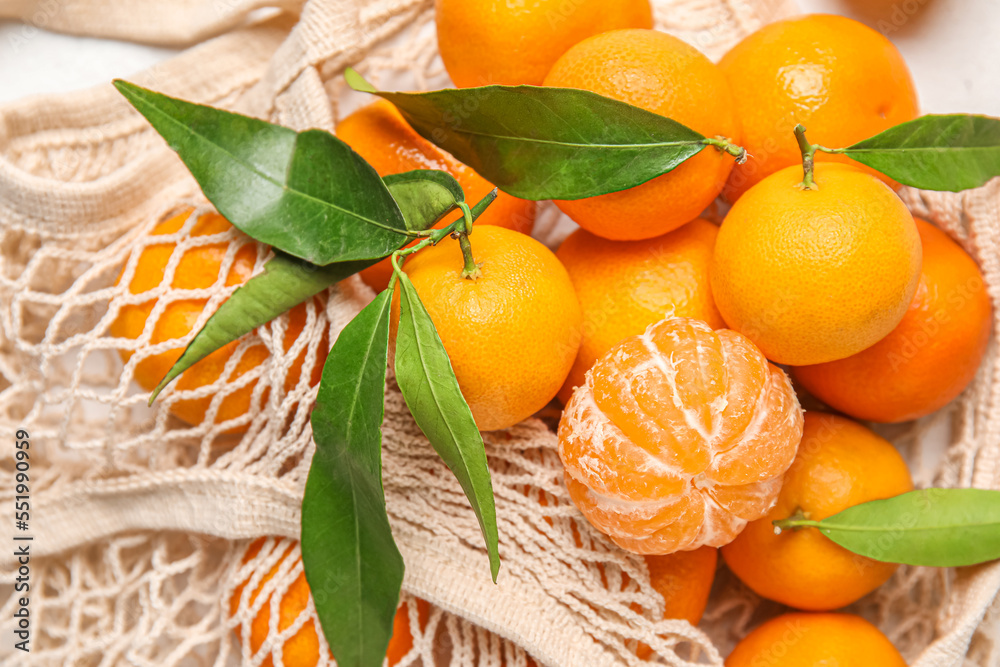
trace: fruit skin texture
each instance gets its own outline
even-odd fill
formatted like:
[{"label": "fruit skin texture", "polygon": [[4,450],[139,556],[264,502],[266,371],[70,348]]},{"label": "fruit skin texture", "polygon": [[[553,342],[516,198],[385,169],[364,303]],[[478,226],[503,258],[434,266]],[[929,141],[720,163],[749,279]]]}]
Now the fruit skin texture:
[{"label": "fruit skin texture", "polygon": [[845,358],[875,344],[897,326],[905,314],[919,283],[921,260],[920,238],[908,209],[888,186],[866,173],[842,164],[816,164],[815,177],[818,189],[801,190],[802,168],[791,166],[768,177],[742,196],[725,217],[716,244],[710,271],[711,286],[715,302],[729,327],[749,337],[774,363],[808,365]]},{"label": "fruit skin texture", "polygon": [[750,522],[737,538],[721,550],[727,565],[742,581],[761,596],[804,610],[825,611],[839,608],[858,600],[888,580],[898,566],[854,554],[831,541],[814,528],[784,530],[776,536],[772,521],[788,518],[799,509],[811,519],[821,520],[857,504],[891,497],[913,490],[912,480],[904,460],[890,443],[852,420],[826,413],[806,412],[803,438],[794,462],[787,472],[776,505],[763,518]]},{"label": "fruit skin texture", "polygon": [[789,613],[769,620],[754,630],[737,645],[725,662],[726,667],[760,667],[773,665],[783,667],[819,667],[828,665],[832,667],[906,667],[906,663],[896,648],[876,627],[861,617],[849,614],[819,613]]},{"label": "fruit skin texture", "polygon": [[[680,551],[665,555],[648,555],[644,557],[650,576],[650,584],[664,599],[664,619],[679,619],[688,621],[692,626],[697,626],[701,619],[707,604],[716,573],[718,557],[718,549],[706,545],[690,551]],[[648,660],[653,653],[648,645],[640,643],[636,652],[640,660]]]},{"label": "fruit skin texture", "polygon": [[563,242],[556,254],[568,271],[583,310],[583,337],[578,355],[558,397],[565,405],[575,387],[583,384],[585,373],[597,359],[623,338],[641,333],[668,314],[702,320],[714,328],[724,328],[725,324],[712,299],[708,271],[718,227],[702,219],[696,219],[662,236],[643,241],[614,242],[603,239],[581,229],[574,232]]},{"label": "fruit skin texture", "polygon": [[[580,346],[582,315],[567,272],[552,252],[529,236],[495,226],[477,226],[469,239],[482,275],[477,279],[462,278],[463,258],[458,241],[448,238],[437,246],[417,252],[404,267],[437,330],[454,369],[460,388],[481,431],[508,428],[531,416],[553,399],[563,383]],[[399,315],[398,287],[392,310],[392,336],[394,341]]]},{"label": "fruit skin texture", "polygon": [[435,15],[439,49],[446,68],[453,82],[460,88],[494,84],[517,85],[541,85],[546,74],[559,57],[573,45],[592,35],[621,28],[652,28],[652,10],[648,0],[620,0],[610,3],[599,0],[575,0],[569,3],[559,0],[529,0],[515,3],[502,0],[435,0]]},{"label": "fruit skin texture", "polygon": [[[315,623],[311,618],[294,634],[286,640],[282,648],[282,667],[314,667],[319,663],[320,649]],[[306,610],[310,595],[310,590],[303,571],[301,572],[284,593],[279,603],[278,633],[284,631]],[[400,605],[394,618],[393,633],[388,646],[386,656],[390,666],[398,664],[413,648],[413,637],[410,625],[408,607],[405,602]],[[269,597],[259,609],[251,624],[250,646],[253,655],[257,654],[270,632],[271,601]],[[250,595],[247,604],[253,606],[264,587],[275,575],[295,546],[294,540],[287,547],[274,565],[263,577]],[[229,615],[235,617],[240,607],[240,601],[246,585],[250,582],[250,577],[236,587],[230,600]],[[250,545],[242,562],[247,563],[258,554],[265,543],[266,538],[260,538]],[[417,600],[418,613],[421,624],[425,623],[429,613],[429,606],[424,600]],[[273,658],[269,654],[261,663],[261,667],[273,667]],[[236,635],[240,637],[240,626],[235,626]]]},{"label": "fruit skin texture", "polygon": [[[341,119],[336,128],[336,135],[360,155],[382,176],[419,169],[435,169],[448,172],[458,180],[471,207],[495,188],[471,168],[425,139],[412,129],[395,106],[386,100],[378,100]],[[535,216],[535,203],[514,197],[500,190],[496,198],[475,223],[482,225],[496,225],[527,234],[531,234]],[[392,271],[390,261],[386,259],[361,272],[362,279],[377,292],[387,288]],[[452,222],[459,215],[453,214],[442,219],[434,227],[441,228]]]},{"label": "fruit skin texture", "polygon": [[[565,53],[555,64],[545,80],[545,85],[584,89],[666,116],[709,137],[724,136],[739,144],[740,130],[729,85],[719,68],[693,47],[670,35],[652,30],[617,30],[586,39]],[[582,227],[601,237],[617,240],[647,239],[669,232],[698,216],[719,194],[733,166],[733,158],[712,147],[708,147],[671,171],[634,188],[573,201],[556,201],[558,207]]]},{"label": "fruit skin texture", "polygon": [[566,406],[558,428],[559,452],[570,497],[590,523],[622,548],[640,554],[662,554],[729,543],[748,522],[760,517],[775,503],[783,474],[794,458],[802,430],[802,414],[788,378],[741,335],[728,330],[712,331],[703,321],[682,318],[668,318],[649,327],[644,334],[624,339],[597,361]]},{"label": "fruit skin texture", "polygon": [[685,619],[694,626],[698,625],[705,610],[715,575],[718,558],[718,549],[706,545],[690,551],[680,551],[666,555],[649,555],[644,558],[650,573],[651,585],[664,597],[665,603],[664,619]]},{"label": "fruit skin texture", "polygon": [[[802,161],[793,130],[799,122],[807,128],[810,142],[833,148],[848,146],[918,116],[917,96],[910,73],[900,53],[885,36],[856,21],[840,16],[818,14],[771,23],[745,38],[723,57],[718,64],[729,80],[743,131],[742,144],[750,154],[745,164],[734,167],[723,194],[732,202],[766,176]],[[855,164],[848,157],[817,152],[815,159]],[[895,185],[888,177],[879,175],[886,182]],[[873,174],[879,172],[857,165]]]},{"label": "fruit skin texture", "polygon": [[[228,241],[192,247],[185,251],[178,264],[170,287],[174,289],[203,289],[215,285],[227,253]],[[185,336],[192,331],[207,304],[206,298],[176,300],[169,303],[156,321],[150,345]],[[176,247],[174,241],[144,246],[128,289],[131,294],[140,294],[161,286],[167,265]],[[174,384],[176,390],[194,390],[217,381],[241,341],[233,341],[201,360],[178,377]],[[108,329],[113,337],[138,339],[158,300],[154,298],[141,304],[123,306]],[[184,345],[143,359],[134,368],[134,378],[143,389],[152,391],[184,351]],[[220,403],[215,421],[220,423],[243,416],[249,410],[256,379],[250,383],[227,394]],[[257,255],[257,244],[248,241],[237,250],[224,282],[228,286],[242,284],[251,276]],[[214,397],[210,395],[201,398],[180,400],[170,404],[171,413],[195,426],[203,422]],[[189,232],[192,237],[225,233],[231,229],[229,222],[215,212],[201,215]],[[246,350],[227,382],[231,382],[265,362],[270,354],[262,343]],[[283,343],[287,353],[304,328],[307,316],[304,304],[289,310],[289,320]],[[158,224],[152,232],[152,236],[174,234],[182,229],[191,212],[185,211]],[[285,391],[291,391],[298,382],[306,353],[304,349],[288,370],[285,380]],[[319,382],[328,347],[324,339],[318,348],[310,382],[313,386]],[[120,349],[121,360],[127,362],[134,352]],[[247,424],[232,428],[230,432],[246,431]],[[261,405],[267,400],[266,392],[261,399]]]},{"label": "fruit skin texture", "polygon": [[792,374],[807,390],[833,408],[859,419],[893,423],[919,418],[939,409],[958,396],[975,376],[988,344],[992,320],[992,307],[983,276],[974,260],[945,233],[919,218],[916,222],[922,243],[923,261],[919,286],[904,318],[890,334],[871,347],[848,358],[823,364],[792,368]]}]

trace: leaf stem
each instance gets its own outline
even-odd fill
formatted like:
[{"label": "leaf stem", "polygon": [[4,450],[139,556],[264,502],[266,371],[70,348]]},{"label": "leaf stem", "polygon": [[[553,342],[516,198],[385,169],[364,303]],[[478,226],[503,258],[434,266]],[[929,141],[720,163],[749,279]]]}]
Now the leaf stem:
[{"label": "leaf stem", "polygon": [[772,523],[775,527],[775,533],[779,534],[784,530],[797,529],[807,527],[820,527],[821,525],[819,521],[808,519],[808,513],[802,511],[801,508],[796,508],[792,515],[784,519],[772,521]]},{"label": "leaf stem", "polygon": [[701,142],[707,145],[713,146],[722,152],[728,153],[734,157],[737,164],[744,164],[747,159],[747,152],[744,148],[733,143],[726,137],[718,136],[713,138],[706,138]]},{"label": "leaf stem", "polygon": [[793,129],[802,155],[803,169],[803,179],[800,185],[803,190],[813,190],[817,187],[813,177],[814,173],[814,154],[818,147],[809,143],[805,136],[806,129],[803,125],[799,124]]},{"label": "leaf stem", "polygon": [[396,272],[401,272],[402,261],[407,256],[417,252],[430,245],[436,245],[445,238],[454,235],[459,240],[465,259],[465,266],[463,270],[463,277],[473,279],[478,278],[481,273],[471,254],[471,246],[468,240],[468,235],[472,229],[473,223],[488,207],[497,198],[498,190],[494,188],[470,209],[463,201],[457,205],[463,211],[463,215],[444,228],[425,230],[420,233],[422,240],[412,246],[395,251],[391,256],[391,262],[393,269],[393,275],[391,280],[395,280]]},{"label": "leaf stem", "polygon": [[846,154],[848,149],[844,148],[831,148],[816,144],[814,147],[817,151],[833,154]]}]

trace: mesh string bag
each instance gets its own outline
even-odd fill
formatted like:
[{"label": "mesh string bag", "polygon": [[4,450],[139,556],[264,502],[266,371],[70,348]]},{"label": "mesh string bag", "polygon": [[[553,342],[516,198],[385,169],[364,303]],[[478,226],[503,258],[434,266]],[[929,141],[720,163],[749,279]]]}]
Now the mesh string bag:
[{"label": "mesh string bag", "polygon": [[[0,107],[0,425],[5,434],[24,429],[31,434],[32,545],[31,654],[0,645],[4,665],[243,665],[281,664],[286,639],[316,619],[312,600],[283,628],[278,606],[302,570],[298,556],[299,506],[313,449],[308,416],[316,389],[309,379],[337,334],[374,295],[356,276],[304,307],[304,323],[288,344],[288,314],[239,341],[216,381],[192,389],[173,384],[151,408],[136,377],[143,360],[188,342],[190,336],[154,343],[154,324],[172,303],[205,301],[194,331],[234,288],[225,277],[249,239],[232,229],[200,237],[187,234],[211,209],[177,157],[109,84],[78,93],[30,98]],[[638,665],[637,643],[648,645],[661,665],[717,665],[748,628],[781,609],[756,597],[722,568],[701,626],[663,619],[663,599],[652,589],[644,561],[615,547],[586,523],[567,497],[551,425],[537,418],[485,437],[496,496],[503,565],[497,586],[491,583],[477,521],[462,491],[414,424],[390,375],[386,390],[383,460],[387,509],[406,567],[403,601],[427,600],[430,613],[410,623],[415,640],[402,665],[524,667],[528,660],[557,667]],[[320,0],[274,3],[235,0],[212,4],[158,0],[74,0],[53,9],[45,0],[5,3],[1,12],[61,31],[189,47],[183,53],[130,79],[161,92],[271,120],[296,129],[332,129],[336,120],[366,100],[344,86],[341,74],[348,64],[385,88],[428,89],[447,85],[434,38],[430,0]],[[902,567],[889,583],[851,608],[877,623],[917,667],[1000,665],[997,597],[1000,564],[958,570]],[[974,384],[953,404],[925,420],[883,430],[910,460],[918,484],[1000,489],[1000,378],[994,342]],[[946,229],[980,262],[1000,313],[1000,183],[960,194],[902,192],[913,211]],[[715,57],[762,24],[796,11],[788,0],[657,0],[656,24]],[[223,248],[214,285],[183,289],[170,286],[185,252],[208,246]],[[175,246],[158,284],[139,297],[128,290],[143,250],[164,242]],[[14,628],[16,561],[7,552],[1,556],[0,632],[9,637]],[[124,309],[152,298],[157,301],[137,339],[112,335],[113,324]],[[554,245],[572,228],[552,205],[541,206],[535,235]],[[208,403],[205,419],[192,426],[172,414],[177,402],[195,399]],[[218,423],[227,395],[249,393],[250,410],[232,422]],[[255,651],[248,638],[263,604],[270,605],[267,638]],[[9,455],[0,482],[4,503],[15,495]],[[150,235],[164,219],[180,214],[181,228],[169,235]],[[230,603],[241,582],[265,592]],[[267,357],[242,373],[239,361],[264,349]],[[260,271],[269,254],[256,246],[251,270]],[[331,664],[328,647],[319,635],[320,664]],[[302,372],[290,383],[287,369],[301,358]],[[268,535],[260,549],[245,560],[251,542]]]}]

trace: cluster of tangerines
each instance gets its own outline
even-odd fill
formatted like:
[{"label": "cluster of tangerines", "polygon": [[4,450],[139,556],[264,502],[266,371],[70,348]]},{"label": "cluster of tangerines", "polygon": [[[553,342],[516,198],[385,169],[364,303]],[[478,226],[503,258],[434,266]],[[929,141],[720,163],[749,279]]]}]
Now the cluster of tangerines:
[{"label": "cluster of tangerines", "polygon": [[[530,237],[536,205],[503,193],[477,222],[472,239],[480,276],[465,278],[460,244],[449,239],[410,258],[404,266],[437,329],[480,430],[506,428],[532,415],[556,397],[565,405],[558,436],[570,496],[589,521],[623,548],[646,556],[654,586],[665,595],[667,616],[699,622],[714,578],[718,546],[730,570],[758,594],[807,612],[831,612],[857,600],[888,580],[896,566],[853,555],[810,528],[775,532],[772,521],[798,515],[820,520],[861,502],[898,495],[913,488],[907,465],[891,444],[854,420],[897,422],[925,416],[953,400],[974,377],[990,335],[991,306],[979,268],[960,246],[931,224],[913,218],[886,177],[838,155],[810,152],[808,141],[843,147],[917,116],[916,93],[903,58],[883,36],[846,18],[816,15],[774,23],[749,36],[715,64],[691,46],[653,28],[649,0],[506,3],[437,0],[440,53],[455,85],[528,84],[586,89],[669,117],[709,137],[723,137],[747,149],[745,164],[710,147],[665,175],[628,190],[555,204],[580,226],[554,253]],[[866,621],[848,614],[810,613],[781,616],[756,629],[731,653],[727,665],[905,664],[893,645]],[[413,131],[391,103],[380,100],[344,118],[335,132],[382,175],[423,168],[449,171],[474,202],[494,186]],[[203,244],[184,253],[172,287],[201,288],[216,285],[228,244]],[[205,306],[204,299],[171,302],[156,322],[152,343],[188,335]],[[175,244],[153,244],[142,250],[129,291],[138,295],[159,285]],[[236,346],[233,342],[183,374],[178,389],[194,389],[217,382]],[[319,647],[311,621],[284,646],[285,665],[315,665]],[[123,307],[111,333],[126,338],[140,337],[155,303]],[[182,352],[180,348],[144,359],[134,371],[138,383],[151,390]],[[215,415],[220,423],[248,412],[253,383],[227,395]],[[279,605],[285,627],[303,610],[309,592],[302,578]],[[248,243],[230,264],[226,285],[246,281],[257,257]],[[193,424],[204,420],[212,396],[173,403],[174,414]],[[390,651],[391,665],[411,650],[412,638],[404,605]],[[802,410],[793,383],[777,363],[788,367],[799,388],[842,415]],[[379,291],[388,285],[392,269],[387,260],[362,272],[362,280]],[[225,232],[229,223],[211,214],[195,222],[191,236]],[[731,207],[720,225],[699,217],[720,195]],[[263,346],[244,354],[230,380],[264,362]],[[253,621],[253,652],[268,634],[269,603]],[[177,233],[188,216],[184,213],[157,226],[153,235]],[[304,313],[293,309],[284,347],[302,331]],[[286,375],[290,385],[299,381],[301,357]]]}]

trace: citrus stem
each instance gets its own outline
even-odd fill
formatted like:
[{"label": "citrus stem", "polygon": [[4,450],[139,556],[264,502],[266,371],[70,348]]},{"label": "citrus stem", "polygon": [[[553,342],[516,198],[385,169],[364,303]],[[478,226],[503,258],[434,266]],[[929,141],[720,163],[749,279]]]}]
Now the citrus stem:
[{"label": "citrus stem", "polygon": [[707,145],[713,146],[722,152],[726,152],[736,158],[736,163],[741,164],[745,163],[747,159],[747,153],[744,148],[733,143],[727,138],[722,136],[718,136],[713,138],[706,138],[701,142]]},{"label": "citrus stem", "polygon": [[463,278],[474,280],[479,278],[481,274],[480,268],[474,259],[468,233],[461,231],[456,234],[463,254],[464,262],[464,267],[462,273]]},{"label": "citrus stem", "polygon": [[[463,222],[467,232],[471,233],[473,223],[493,202],[497,198],[498,192],[497,188],[494,188],[470,209],[465,202],[460,202],[455,205],[462,211],[463,217],[455,222]],[[452,233],[452,231],[442,234],[443,230],[435,229],[429,229],[416,232],[419,237],[437,237],[433,244],[435,244]],[[451,230],[455,223],[445,228]]]},{"label": "citrus stem", "polygon": [[464,212],[462,216],[443,228],[423,230],[419,233],[422,239],[410,247],[401,249],[392,253],[390,260],[393,270],[393,274],[390,280],[395,281],[397,273],[402,271],[401,267],[403,261],[406,257],[423,249],[430,245],[436,245],[444,239],[450,236],[455,236],[459,240],[465,259],[465,267],[463,271],[463,277],[472,278],[478,278],[480,271],[472,258],[470,245],[467,236],[471,232],[474,222],[489,206],[497,198],[498,190],[494,188],[470,209],[465,202],[458,202],[457,207]]},{"label": "citrus stem", "polygon": [[802,189],[809,190],[815,189],[816,185],[813,177],[814,167],[814,154],[818,147],[809,143],[805,136],[805,129],[803,125],[799,124],[793,129],[802,155],[803,169],[803,179],[801,183]]},{"label": "citrus stem", "polygon": [[775,533],[779,534],[784,530],[788,530],[809,527],[820,527],[821,525],[819,521],[809,519],[808,514],[797,508],[793,514],[785,519],[777,520],[772,522],[775,527]]}]

